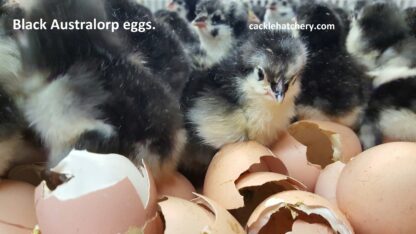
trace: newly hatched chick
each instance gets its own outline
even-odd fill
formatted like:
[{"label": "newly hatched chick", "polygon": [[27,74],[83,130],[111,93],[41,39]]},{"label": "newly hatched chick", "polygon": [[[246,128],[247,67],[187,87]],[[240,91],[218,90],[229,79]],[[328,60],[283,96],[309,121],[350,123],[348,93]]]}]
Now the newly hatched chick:
[{"label": "newly hatched chick", "polygon": [[269,145],[275,142],[281,133],[286,129],[295,113],[295,100],[300,90],[300,74],[306,62],[306,48],[300,41],[292,37],[289,33],[277,31],[264,31],[253,33],[251,38],[247,41],[225,61],[219,65],[203,73],[198,77],[192,77],[185,90],[182,103],[189,140],[186,152],[181,165],[185,174],[195,181],[202,178],[212,157],[217,150],[226,144],[244,141],[253,140],[265,145]]},{"label": "newly hatched chick", "polygon": [[250,0],[249,2],[251,6],[251,8],[253,12],[258,18],[262,23],[264,21],[264,17],[266,12],[266,6],[265,2],[258,0]]},{"label": "newly hatched chick", "polygon": [[[25,112],[27,119],[40,136],[49,150],[50,166],[54,166],[73,148],[99,153],[116,153],[124,155],[138,165],[143,159],[150,167],[156,179],[162,179],[175,169],[179,154],[185,140],[185,133],[182,129],[182,120],[178,104],[174,97],[155,75],[148,71],[134,54],[123,37],[119,35],[122,31],[113,33],[105,30],[33,30],[19,32],[19,40],[26,71],[28,75],[26,83],[28,98],[25,105]],[[109,20],[105,10],[107,2],[99,0],[42,0],[27,12],[26,21],[35,21],[41,18],[50,23],[56,18],[59,22],[69,22],[77,20],[91,23],[94,19],[105,22]]]},{"label": "newly hatched chick", "polygon": [[167,7],[168,10],[174,12],[178,13],[179,16],[183,19],[188,21],[192,21],[195,17],[195,13],[196,5],[198,4],[199,0],[169,0]]},{"label": "newly hatched chick", "polygon": [[415,66],[416,54],[413,52],[416,47],[415,38],[409,36],[410,30],[405,21],[404,13],[393,3],[377,2],[366,5],[358,12],[351,25],[351,29],[347,38],[347,48],[349,52],[358,58],[367,66],[371,69],[374,69],[381,66],[385,67],[394,66]]},{"label": "newly hatched chick", "polygon": [[406,18],[406,22],[407,22],[409,27],[412,31],[412,35],[416,37],[416,7],[410,7],[405,10]]},{"label": "newly hatched chick", "polygon": [[351,31],[348,38],[349,48],[355,55],[365,60],[369,67],[373,69],[369,74],[374,77],[373,84],[374,89],[365,114],[365,118],[360,129],[360,136],[365,148],[369,148],[380,143],[385,139],[407,141],[416,141],[416,39],[409,34],[410,30],[405,21],[401,10],[395,5],[391,3],[376,3],[365,6],[357,15],[357,18],[353,21]]},{"label": "newly hatched chick", "polygon": [[295,13],[295,5],[293,1],[291,0],[270,0],[267,6],[264,18],[264,22],[266,23],[270,23],[274,24],[277,23],[281,24],[294,23],[295,21],[296,14]]},{"label": "newly hatched chick", "polygon": [[11,32],[6,25],[8,16],[8,6],[4,5],[0,5],[1,9],[0,14],[0,177],[4,176],[13,164],[25,161],[29,162],[41,157],[42,151],[41,147],[33,140],[32,135],[28,129],[28,126],[21,111],[18,107],[21,97],[21,84],[22,82],[21,77],[22,67],[20,53],[17,44],[11,36]]},{"label": "newly hatched chick", "polygon": [[198,36],[196,32],[190,23],[185,19],[181,18],[177,12],[170,11],[164,10],[160,10],[155,13],[155,17],[157,21],[161,22],[167,25],[167,27],[171,29],[178,37],[181,43],[185,46],[192,46],[196,44],[199,44],[199,40]]},{"label": "newly hatched chick", "polygon": [[231,0],[227,1],[219,0],[202,0],[197,6],[196,11],[197,15],[193,23],[197,30],[201,44],[198,46],[190,49],[190,53],[193,58],[195,69],[207,69],[218,63],[222,60],[233,50],[235,50],[239,41],[247,35],[248,29],[248,13],[242,1],[238,0]]},{"label": "newly hatched chick", "polygon": [[309,53],[308,62],[303,75],[302,84],[302,91],[297,103],[297,111],[299,119],[308,119],[332,121],[351,127],[356,128],[360,120],[367,101],[371,86],[370,79],[366,74],[366,68],[360,64],[346,51],[345,44],[345,38],[346,32],[343,22],[336,12],[328,6],[324,4],[308,4],[300,7],[298,17],[300,23],[317,25],[322,24],[333,25],[334,29],[318,30],[312,30],[306,29],[300,31],[301,37],[307,45]]},{"label": "newly hatched chick", "polygon": [[142,22],[150,22],[152,28],[139,32],[126,32],[127,37],[126,41],[131,44],[134,51],[139,51],[148,68],[158,77],[169,86],[172,92],[176,94],[178,100],[191,72],[191,61],[185,51],[183,46],[175,33],[170,30],[166,25],[155,20],[153,15],[150,10],[132,0],[107,0],[107,10],[110,21],[118,21],[122,25],[127,22],[133,23]]}]

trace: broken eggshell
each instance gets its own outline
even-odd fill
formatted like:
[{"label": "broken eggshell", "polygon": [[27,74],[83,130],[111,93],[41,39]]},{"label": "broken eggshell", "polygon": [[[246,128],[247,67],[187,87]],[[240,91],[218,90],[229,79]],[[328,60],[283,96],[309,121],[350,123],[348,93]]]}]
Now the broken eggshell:
[{"label": "broken eggshell", "polygon": [[327,166],[324,170],[322,170],[317,182],[315,189],[315,193],[327,199],[333,203],[335,205],[337,205],[336,193],[337,189],[338,181],[343,169],[344,169],[346,165],[339,161]]},{"label": "broken eggshell", "polygon": [[336,161],[340,161],[344,163],[348,163],[355,156],[362,152],[362,147],[358,136],[349,128],[342,125],[330,122],[306,120],[292,124],[287,131],[298,141],[307,147],[307,158],[310,163],[321,166],[322,169]]},{"label": "broken eggshell", "polygon": [[306,185],[308,191],[314,191],[315,185],[321,170],[319,166],[310,164],[307,159],[307,147],[300,143],[287,132],[282,135],[278,142],[272,146],[272,150],[275,155],[284,163],[288,170],[288,175]]},{"label": "broken eggshell", "polygon": [[374,234],[407,233],[416,233],[416,201],[415,197],[416,191],[416,143],[403,143],[389,143],[372,148],[355,157],[343,170],[338,182],[337,193],[337,199],[339,207],[349,218],[357,233]]},{"label": "broken eggshell", "polygon": [[159,194],[160,199],[161,198],[165,196],[169,196],[176,197],[188,200],[191,200],[195,198],[194,194],[196,191],[194,187],[189,180],[185,178],[182,174],[178,173],[175,173],[170,177],[162,181],[157,184],[157,190]]},{"label": "broken eggshell", "polygon": [[241,208],[245,206],[244,198],[239,192],[236,186],[236,181],[242,177],[254,172],[274,172],[286,175],[287,174],[287,170],[281,160],[275,157],[269,149],[255,142],[241,142],[239,143],[227,145],[220,150],[214,157],[208,169],[206,176],[203,190],[204,195],[215,201],[228,210]]},{"label": "broken eggshell", "polygon": [[248,234],[255,234],[259,233],[264,234],[284,234],[290,232],[296,221],[299,220],[312,224],[318,224],[327,226],[336,233],[345,234],[350,234],[354,233],[353,229],[344,215],[338,209],[338,208],[325,199],[315,194],[302,191],[287,191],[271,196],[258,206],[251,215],[246,227]]},{"label": "broken eggshell", "polygon": [[37,221],[35,211],[35,207],[33,199],[35,187],[31,185],[26,183],[8,180],[0,180],[0,233],[5,234],[26,234],[31,232],[36,225]]},{"label": "broken eggshell", "polygon": [[50,191],[45,182],[38,186],[35,193],[35,206],[41,232],[45,234],[101,233],[103,234],[124,233],[133,228],[144,228],[154,220],[157,212],[157,196],[153,180],[146,167],[137,168],[125,157],[113,154],[103,155],[74,150],[51,171],[67,176],[68,180],[57,187],[54,191]]},{"label": "broken eggshell", "polygon": [[275,173],[269,172],[258,172],[254,173],[251,173],[241,177],[237,182],[236,180],[236,186],[239,192],[244,198],[244,207],[237,209],[229,210],[239,222],[244,226],[253,211],[259,204],[272,195],[285,191],[294,190],[306,190],[306,186],[299,182],[287,176]]},{"label": "broken eggshell", "polygon": [[333,234],[334,232],[327,226],[322,224],[314,223],[313,224],[300,220],[296,220],[298,221],[295,221],[292,227],[292,231],[285,234]]},{"label": "broken eggshell", "polygon": [[[191,201],[173,197],[167,197],[159,202],[161,214],[165,223],[165,234],[193,234],[197,233],[214,234],[221,234],[225,233],[230,234],[245,234],[244,230],[239,223],[235,220],[233,216],[215,202],[203,196],[197,195],[198,197],[191,202]],[[187,223],[183,223],[185,219]]]}]

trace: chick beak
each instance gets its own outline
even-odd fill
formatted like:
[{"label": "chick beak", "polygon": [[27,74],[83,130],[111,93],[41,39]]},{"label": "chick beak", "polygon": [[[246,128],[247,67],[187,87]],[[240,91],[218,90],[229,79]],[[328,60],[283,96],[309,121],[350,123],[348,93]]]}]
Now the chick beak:
[{"label": "chick beak", "polygon": [[268,9],[272,11],[276,11],[277,9],[277,4],[274,3],[270,5]]},{"label": "chick beak", "polygon": [[205,16],[201,16],[197,17],[193,22],[193,25],[200,29],[205,28],[206,28],[207,24],[206,25],[207,17]]},{"label": "chick beak", "polygon": [[276,100],[276,101],[280,103],[284,100],[285,96],[285,87],[284,80],[282,79],[280,79],[277,83],[273,90],[275,94]]}]

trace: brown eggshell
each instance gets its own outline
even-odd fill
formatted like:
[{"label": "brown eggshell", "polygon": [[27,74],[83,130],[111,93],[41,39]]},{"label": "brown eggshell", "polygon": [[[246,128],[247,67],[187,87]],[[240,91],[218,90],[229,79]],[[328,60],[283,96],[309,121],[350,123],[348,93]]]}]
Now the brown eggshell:
[{"label": "brown eggshell", "polygon": [[328,165],[336,161],[340,161],[344,163],[349,163],[350,159],[362,152],[362,149],[360,141],[356,134],[350,129],[342,125],[331,122],[306,120],[292,124],[289,128],[289,133],[298,141],[307,147],[307,157],[309,162],[313,164],[318,165],[324,168]]},{"label": "brown eggshell", "polygon": [[80,234],[99,233],[124,233],[133,228],[142,229],[154,219],[157,211],[157,197],[153,180],[147,169],[142,167],[138,169],[125,157],[118,155],[102,155],[90,153],[86,151],[78,151],[73,150],[53,171],[65,175],[71,179],[57,187],[54,191],[50,191],[44,181],[36,190],[35,196],[36,212],[42,234],[53,234],[57,233],[64,234],[76,233]]},{"label": "brown eggshell", "polygon": [[323,170],[322,171],[318,179],[315,190],[315,193],[327,199],[333,203],[335,205],[337,205],[336,194],[338,182],[338,180],[342,172],[346,165],[343,163],[339,161],[329,165]]},{"label": "brown eggshell", "polygon": [[272,196],[267,199],[256,208],[250,217],[246,229],[248,230],[248,234],[255,234],[260,233],[265,234],[286,233],[291,231],[294,223],[297,220],[301,220],[310,223],[322,224],[330,228],[335,232],[342,234],[350,234],[354,232],[346,217],[338,209],[338,208],[325,199],[315,194],[302,191],[286,191]]},{"label": "brown eggshell", "polygon": [[258,172],[245,175],[236,182],[236,186],[240,193],[244,198],[244,202],[245,204],[243,208],[235,209],[230,211],[243,226],[245,225],[250,215],[257,206],[267,198],[272,195],[285,191],[294,190],[306,190],[306,186],[299,182],[287,176],[275,173],[269,172]]},{"label": "brown eggshell", "polygon": [[199,195],[193,202],[178,198],[171,197],[167,197],[158,203],[166,225],[165,234],[193,234],[197,233],[212,234],[221,234],[225,233],[230,234],[243,234],[244,230],[232,216],[223,208],[213,201],[205,197]]},{"label": "brown eggshell", "polygon": [[321,224],[313,223],[313,224],[300,220],[298,220],[294,222],[292,229],[292,231],[286,234],[333,234],[334,232],[328,226]]},{"label": "brown eggshell", "polygon": [[288,170],[288,175],[306,185],[308,191],[313,191],[318,177],[320,173],[320,167],[315,165],[308,164],[307,155],[307,147],[299,142],[288,133],[283,134],[277,143],[271,148],[273,152],[284,164]]},{"label": "brown eggshell", "polygon": [[171,196],[181,198],[187,200],[191,200],[195,198],[194,194],[196,191],[194,187],[182,174],[178,173],[177,173],[171,177],[169,178],[171,179],[166,179],[160,183],[157,184],[157,190],[159,194],[160,199],[161,198],[165,196]]},{"label": "brown eggshell", "polygon": [[266,172],[271,171],[282,174],[287,174],[287,170],[283,163],[277,158],[273,154],[269,149],[255,142],[241,142],[223,147],[214,157],[208,169],[205,180],[203,191],[204,191],[204,195],[217,202],[227,209],[236,209],[244,207],[244,199],[241,195],[236,187],[235,183],[244,173],[244,175],[255,172]]},{"label": "brown eggshell", "polygon": [[375,147],[366,151],[359,155],[346,166],[341,175],[338,183],[337,194],[338,204],[340,208],[349,218],[357,233],[374,234],[409,233],[416,233],[416,169],[416,143],[390,143]]},{"label": "brown eggshell", "polygon": [[35,212],[35,208],[33,199],[35,187],[26,183],[8,180],[0,180],[0,233],[5,234],[11,234],[30,233],[34,228],[37,223]]}]

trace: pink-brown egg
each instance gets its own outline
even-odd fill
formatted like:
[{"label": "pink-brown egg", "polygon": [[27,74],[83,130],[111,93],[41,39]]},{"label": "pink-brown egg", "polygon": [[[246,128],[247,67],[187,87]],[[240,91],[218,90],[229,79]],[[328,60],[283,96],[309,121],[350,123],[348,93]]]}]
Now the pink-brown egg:
[{"label": "pink-brown egg", "polygon": [[345,167],[338,181],[337,196],[338,204],[340,208],[349,218],[357,233],[368,234],[416,233],[416,143],[389,143],[372,148],[360,154]]},{"label": "pink-brown egg", "polygon": [[335,205],[337,205],[336,194],[339,177],[341,176],[342,171],[345,167],[346,165],[339,161],[329,165],[323,170],[322,170],[317,182],[315,189],[315,193],[327,199],[333,203]]},{"label": "pink-brown egg", "polygon": [[189,200],[191,200],[195,198],[194,194],[196,191],[194,187],[189,180],[179,173],[175,173],[169,178],[157,183],[157,190],[160,198],[166,196],[170,196],[184,199]]},{"label": "pink-brown egg", "polygon": [[37,223],[36,214],[35,216],[34,193],[35,187],[31,185],[26,183],[8,180],[0,180],[0,233],[5,234],[26,234],[30,233],[35,227]]},{"label": "pink-brown egg", "polygon": [[137,169],[127,158],[116,154],[103,155],[90,153],[86,151],[78,151],[74,150],[52,170],[56,173],[66,175],[69,179],[51,192],[44,181],[36,190],[35,198],[36,212],[42,234],[71,234],[75,233],[82,234],[98,233],[103,234],[124,233],[134,228],[144,231],[149,230],[158,230],[152,226],[157,220],[157,198],[156,189],[151,175],[145,167]]}]

